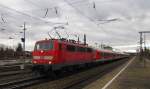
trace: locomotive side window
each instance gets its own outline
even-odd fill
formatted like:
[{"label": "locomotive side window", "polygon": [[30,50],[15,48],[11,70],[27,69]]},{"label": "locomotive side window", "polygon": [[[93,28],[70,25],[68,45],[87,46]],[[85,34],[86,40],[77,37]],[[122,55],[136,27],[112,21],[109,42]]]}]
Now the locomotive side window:
[{"label": "locomotive side window", "polygon": [[80,52],[81,48],[80,50],[80,47],[76,47],[77,52]]},{"label": "locomotive side window", "polygon": [[107,57],[108,53],[105,53],[104,51],[104,57]]},{"label": "locomotive side window", "polygon": [[77,51],[80,52],[86,52],[86,48],[82,47],[77,47]]},{"label": "locomotive side window", "polygon": [[103,51],[102,53],[102,57],[104,58],[105,57],[105,53]]},{"label": "locomotive side window", "polygon": [[104,53],[104,57],[106,57],[106,53]]},{"label": "locomotive side window", "polygon": [[71,45],[67,45],[67,50],[73,52],[75,52],[75,46]]},{"label": "locomotive side window", "polygon": [[62,50],[62,46],[60,42],[59,45],[59,50]]},{"label": "locomotive side window", "polygon": [[91,48],[87,48],[87,52],[92,52],[92,49]]},{"label": "locomotive side window", "polygon": [[85,48],[81,47],[80,46],[81,52],[85,52]]}]

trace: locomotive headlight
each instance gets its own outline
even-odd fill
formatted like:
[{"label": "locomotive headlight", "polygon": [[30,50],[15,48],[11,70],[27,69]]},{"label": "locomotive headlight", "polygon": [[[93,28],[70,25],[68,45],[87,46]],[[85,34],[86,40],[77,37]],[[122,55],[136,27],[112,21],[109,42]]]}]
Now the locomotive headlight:
[{"label": "locomotive headlight", "polygon": [[34,61],[32,62],[35,64],[38,62]]},{"label": "locomotive headlight", "polygon": [[40,59],[40,56],[33,56],[33,59]]},{"label": "locomotive headlight", "polygon": [[48,60],[52,60],[53,58],[53,56],[44,56],[44,59]]}]

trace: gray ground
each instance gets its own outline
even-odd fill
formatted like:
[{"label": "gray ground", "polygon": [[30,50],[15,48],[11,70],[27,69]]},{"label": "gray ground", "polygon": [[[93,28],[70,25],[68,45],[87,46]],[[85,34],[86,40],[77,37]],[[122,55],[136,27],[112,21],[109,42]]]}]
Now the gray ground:
[{"label": "gray ground", "polygon": [[[140,61],[137,57],[128,68],[123,72],[122,72],[120,76],[115,79],[113,83],[109,85],[106,89],[150,89],[150,62],[147,58],[146,61],[146,65],[144,68],[143,61]],[[115,74],[115,72],[116,70],[116,74],[117,72],[119,69],[119,68],[115,70],[114,72],[113,70],[114,73],[109,74],[100,79],[99,79],[96,81],[85,87],[84,89],[101,89],[103,85],[104,86],[107,80],[108,83],[108,80],[111,80]]]}]

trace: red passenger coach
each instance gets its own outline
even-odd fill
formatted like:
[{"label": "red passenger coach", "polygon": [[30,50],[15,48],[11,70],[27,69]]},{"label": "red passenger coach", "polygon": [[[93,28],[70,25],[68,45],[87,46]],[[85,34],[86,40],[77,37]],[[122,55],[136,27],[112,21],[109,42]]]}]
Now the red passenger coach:
[{"label": "red passenger coach", "polygon": [[105,61],[109,60],[114,59],[113,54],[113,52],[108,50],[96,50],[96,56],[95,60],[98,61]]}]

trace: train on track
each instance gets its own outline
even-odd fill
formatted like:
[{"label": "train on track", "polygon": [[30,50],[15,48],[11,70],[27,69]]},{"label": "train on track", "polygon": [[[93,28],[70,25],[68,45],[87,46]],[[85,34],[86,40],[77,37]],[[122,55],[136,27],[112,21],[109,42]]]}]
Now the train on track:
[{"label": "train on track", "polygon": [[[115,60],[125,57],[127,57],[127,55],[123,54],[108,50],[101,50],[95,49],[91,47],[88,46],[88,44],[86,44],[86,40],[84,40],[84,43],[79,42],[79,41],[63,39],[63,38],[61,39],[49,39],[41,40],[36,42],[34,50],[32,53],[33,59],[32,58],[33,68],[39,71],[46,71],[44,72],[51,71],[60,70],[64,68],[71,68],[69,67],[84,65],[84,66],[100,62],[106,61]],[[85,35],[84,37],[86,37]]]}]

